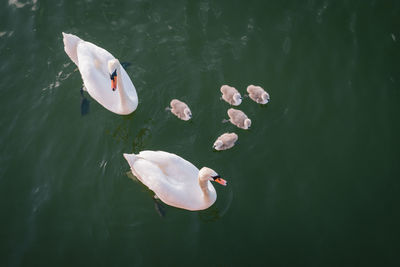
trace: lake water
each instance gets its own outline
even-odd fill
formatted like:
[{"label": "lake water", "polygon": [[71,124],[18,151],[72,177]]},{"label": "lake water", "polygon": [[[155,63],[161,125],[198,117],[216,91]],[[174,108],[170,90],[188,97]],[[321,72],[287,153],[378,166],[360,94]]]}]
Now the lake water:
[{"label": "lake water", "polygon": [[[399,266],[399,180],[400,50],[400,1],[255,1],[69,1],[5,0],[0,2],[0,145],[0,266]],[[162,150],[178,154],[198,167],[207,166],[213,168],[229,182],[227,187],[214,184],[219,197],[213,207],[196,213],[167,206],[164,219],[156,212],[150,191],[127,176],[129,167],[122,155],[142,150]],[[131,63],[127,71],[136,87],[140,104],[133,114],[124,117],[111,113],[90,97],[90,114],[81,117],[80,111],[82,78],[63,48],[62,32],[73,33],[108,50],[117,58]],[[239,107],[252,119],[252,128],[246,131],[222,122],[230,105],[220,100],[219,87],[224,84],[234,85],[243,95],[248,84],[263,86],[271,95],[271,102],[263,107],[246,98]],[[180,98],[191,107],[193,118],[190,122],[181,121],[165,110],[172,98]],[[211,147],[216,138],[227,130],[239,134],[239,144],[227,151],[215,152]]]}]

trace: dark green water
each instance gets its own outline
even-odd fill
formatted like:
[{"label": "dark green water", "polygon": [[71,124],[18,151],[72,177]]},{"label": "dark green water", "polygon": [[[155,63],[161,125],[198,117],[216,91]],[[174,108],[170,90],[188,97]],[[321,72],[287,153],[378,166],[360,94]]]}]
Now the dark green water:
[{"label": "dark green water", "polygon": [[[45,1],[3,0],[0,5],[0,208],[0,266],[394,266],[399,264],[399,180],[400,50],[400,1],[91,1]],[[191,212],[168,207],[165,219],[158,216],[150,194],[143,186],[127,177],[128,165],[122,156],[123,152],[138,152],[145,149],[169,151],[178,154],[198,167],[207,166],[217,170],[229,183],[227,187],[216,185],[218,201],[207,211]],[[139,94],[139,108],[130,116],[117,116],[90,99],[90,115],[80,116],[80,99],[81,76],[63,50],[61,31],[73,33],[106,49],[122,61],[133,63],[127,70]],[[233,85],[243,94],[248,84],[260,84],[271,94],[271,102],[264,107],[245,99],[240,107],[253,121],[252,130],[246,131],[221,123],[229,106],[220,100],[219,87],[223,84]],[[172,98],[178,98],[188,103],[193,113],[193,122],[179,121],[164,109]],[[239,136],[239,144],[229,151],[212,152],[212,142],[225,131],[235,131]]]}]

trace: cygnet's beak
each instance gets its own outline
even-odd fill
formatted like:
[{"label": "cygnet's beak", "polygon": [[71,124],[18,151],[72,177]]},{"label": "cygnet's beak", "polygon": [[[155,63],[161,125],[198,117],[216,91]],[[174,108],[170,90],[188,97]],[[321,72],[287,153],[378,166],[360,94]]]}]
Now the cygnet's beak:
[{"label": "cygnet's beak", "polygon": [[110,75],[111,83],[111,87],[113,91],[115,91],[117,87],[117,74],[115,69],[114,72]]},{"label": "cygnet's beak", "polygon": [[215,180],[214,181],[224,186],[228,185],[227,184],[227,181],[223,179],[218,175],[216,176],[211,177]]}]

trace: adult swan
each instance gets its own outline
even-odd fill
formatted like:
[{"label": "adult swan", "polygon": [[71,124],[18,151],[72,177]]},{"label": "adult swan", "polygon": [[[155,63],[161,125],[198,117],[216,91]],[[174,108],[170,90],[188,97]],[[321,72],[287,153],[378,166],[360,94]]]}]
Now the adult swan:
[{"label": "adult swan", "polygon": [[81,74],[84,86],[89,94],[98,102],[107,109],[115,113],[122,115],[126,115],[131,113],[137,108],[138,100],[136,90],[128,75],[117,59],[107,51],[89,42],[87,42],[74,35],[63,33],[64,49],[67,54],[78,67]]},{"label": "adult swan", "polygon": [[212,205],[216,200],[217,196],[216,192],[210,181],[215,181],[225,186],[227,182],[220,177],[214,170],[204,167],[199,170],[194,165],[182,158],[174,154],[161,151],[142,151],[138,154],[123,154],[125,158],[128,162],[133,173],[140,181],[155,193],[158,198],[168,205],[192,211],[206,209]]}]

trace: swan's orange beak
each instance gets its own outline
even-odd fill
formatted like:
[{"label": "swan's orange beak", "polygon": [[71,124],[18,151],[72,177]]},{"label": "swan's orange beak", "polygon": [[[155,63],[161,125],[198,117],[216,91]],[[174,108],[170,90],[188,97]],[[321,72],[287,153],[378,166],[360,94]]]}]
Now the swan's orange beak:
[{"label": "swan's orange beak", "polygon": [[227,184],[227,181],[223,179],[218,175],[211,178],[215,179],[213,180],[216,182],[224,186],[228,185]]},{"label": "swan's orange beak", "polygon": [[227,184],[227,181],[221,178],[219,178],[215,179],[216,182],[224,186],[228,185]]},{"label": "swan's orange beak", "polygon": [[117,75],[116,70],[110,75],[111,83],[111,87],[113,91],[115,91],[117,87]]},{"label": "swan's orange beak", "polygon": [[118,77],[115,76],[111,81],[111,87],[113,91],[115,91],[117,87],[117,82],[116,78]]}]

